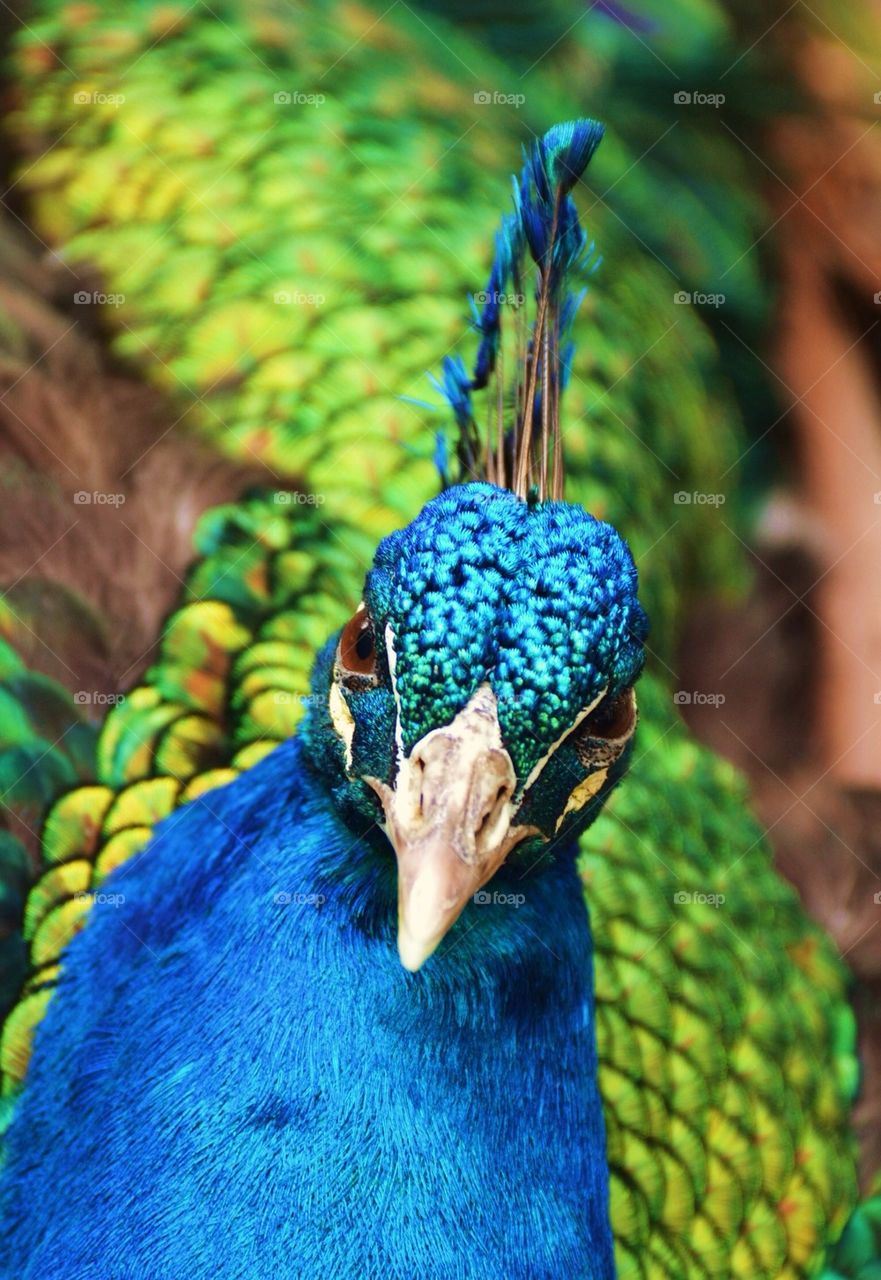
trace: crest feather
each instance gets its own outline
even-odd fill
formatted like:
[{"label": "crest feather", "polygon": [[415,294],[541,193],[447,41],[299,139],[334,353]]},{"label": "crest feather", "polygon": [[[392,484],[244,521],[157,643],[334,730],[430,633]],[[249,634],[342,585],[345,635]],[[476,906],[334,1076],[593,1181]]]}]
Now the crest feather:
[{"label": "crest feather", "polygon": [[[535,488],[540,499],[562,499],[564,481],[559,400],[568,379],[573,353],[571,329],[586,288],[571,288],[574,280],[585,277],[593,261],[593,248],[584,231],[571,193],[602,139],[605,128],[592,119],[583,119],[557,124],[525,150],[522,172],[513,179],[513,212],[503,215],[495,240],[495,250],[486,289],[470,299],[473,329],[481,336],[472,373],[459,355],[444,358],[441,377],[430,380],[452,408],[458,432],[457,455],[461,480],[485,479],[525,497]],[[490,388],[488,422],[483,432],[475,421],[472,393]],[[505,381],[505,349],[512,355],[510,377]],[[526,274],[533,276],[532,298],[526,298]]]}]

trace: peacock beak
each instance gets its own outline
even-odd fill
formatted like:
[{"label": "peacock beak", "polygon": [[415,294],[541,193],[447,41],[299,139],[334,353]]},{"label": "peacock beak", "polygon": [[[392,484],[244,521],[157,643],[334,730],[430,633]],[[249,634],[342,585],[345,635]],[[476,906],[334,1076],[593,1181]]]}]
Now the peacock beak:
[{"label": "peacock beak", "polygon": [[485,683],[450,724],[427,733],[406,758],[401,758],[394,787],[369,778],[383,803],[387,833],[395,851],[398,865],[398,946],[401,962],[407,970],[416,971],[433,953],[469,901],[494,875],[513,846],[529,832],[526,828],[512,826],[516,777],[511,758],[502,744],[495,694]]}]

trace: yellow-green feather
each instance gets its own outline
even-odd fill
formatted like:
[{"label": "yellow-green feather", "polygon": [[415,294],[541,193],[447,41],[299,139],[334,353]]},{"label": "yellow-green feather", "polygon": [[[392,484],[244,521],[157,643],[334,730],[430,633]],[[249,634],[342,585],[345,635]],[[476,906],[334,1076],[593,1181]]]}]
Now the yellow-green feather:
[{"label": "yellow-green feather", "polygon": [[[103,313],[115,350],[167,390],[177,429],[199,431],[236,458],[264,460],[282,476],[299,479],[310,489],[341,554],[409,519],[436,488],[426,414],[400,397],[434,398],[424,375],[461,338],[466,292],[482,286],[498,210],[521,141],[548,125],[559,108],[557,94],[533,79],[524,109],[482,106],[474,92],[504,79],[504,70],[471,46],[446,48],[403,8],[388,13],[342,2],[278,14],[270,5],[220,4],[221,22],[201,6],[110,4],[49,6],[20,35],[14,69],[22,94],[9,126],[24,157],[18,183],[38,232],[70,264],[97,272],[105,292],[125,299]],[[572,496],[624,528],[643,560],[656,651],[668,651],[685,584],[736,579],[740,561],[713,505],[673,502],[676,492],[728,492],[736,453],[733,420],[715,372],[713,345],[691,308],[673,305],[676,283],[609,209],[588,194],[589,226],[605,257],[587,300],[567,407],[566,449]],[[600,152],[595,178],[601,188],[627,181],[628,162],[612,136],[613,170]],[[242,542],[228,566],[241,590],[259,597],[268,585],[241,572],[254,556]],[[318,105],[275,103],[290,87],[326,99]]]}]

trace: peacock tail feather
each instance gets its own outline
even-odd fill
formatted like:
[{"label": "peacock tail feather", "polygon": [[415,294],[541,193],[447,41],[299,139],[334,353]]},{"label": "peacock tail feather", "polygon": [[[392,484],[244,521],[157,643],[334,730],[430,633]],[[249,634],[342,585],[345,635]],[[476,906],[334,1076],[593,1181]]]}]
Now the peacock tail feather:
[{"label": "peacock tail feather", "polygon": [[876,1178],[869,1195],[856,1209],[849,1220],[843,1234],[821,1274],[821,1280],[878,1280],[881,1254],[881,1180]]},{"label": "peacock tail feather", "polygon": [[27,894],[43,865],[40,853],[40,827],[46,808],[57,795],[94,775],[97,731],[82,719],[70,693],[48,677],[29,670],[4,635],[15,638],[22,625],[0,602],[0,1007],[9,1009],[18,997],[29,970],[28,947],[21,928]]},{"label": "peacock tail feather", "polygon": [[[403,400],[431,396],[424,374],[443,351],[459,345],[466,293],[482,278],[501,188],[526,128],[543,129],[559,114],[558,105],[537,81],[523,109],[474,101],[511,75],[469,43],[443,47],[416,18],[339,3],[281,16],[269,6],[221,5],[216,14],[197,6],[125,4],[49,7],[20,35],[13,69],[21,94],[9,125],[24,157],[17,183],[38,233],[66,265],[98,281],[113,351],[168,392],[172,423],[207,435],[239,459],[260,459],[322,496],[325,521],[334,529],[356,526],[378,539],[426,501],[436,485],[421,412]],[[666,653],[685,581],[739,582],[740,564],[712,506],[674,503],[675,493],[729,492],[737,450],[735,419],[715,369],[713,343],[690,307],[671,305],[677,284],[599,199],[590,214],[591,231],[616,269],[598,273],[584,307],[592,337],[575,363],[568,396],[567,462],[572,496],[627,530],[638,555],[648,556],[655,649]],[[630,162],[612,142],[615,168],[599,166],[596,183],[611,186]],[[71,294],[84,283],[70,275]]]}]

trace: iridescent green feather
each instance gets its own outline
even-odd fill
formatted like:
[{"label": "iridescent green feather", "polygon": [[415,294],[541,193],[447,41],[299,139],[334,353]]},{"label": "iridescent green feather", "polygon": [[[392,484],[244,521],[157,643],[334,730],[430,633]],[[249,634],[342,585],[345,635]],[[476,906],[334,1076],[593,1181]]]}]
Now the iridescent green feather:
[{"label": "iridescent green feather", "polygon": [[[23,932],[27,894],[40,870],[40,831],[48,807],[63,790],[74,787],[94,771],[95,729],[83,721],[71,695],[48,677],[28,670],[14,648],[0,637],[0,835],[0,1009],[8,1011],[20,993],[28,970],[27,934]],[[12,611],[0,599],[0,631],[15,637],[18,623]]]},{"label": "iridescent green feather", "polygon": [[821,1280],[881,1280],[881,1179],[877,1179],[869,1196],[858,1208],[850,1219],[840,1240],[821,1275]]},{"label": "iridescent green feather", "polygon": [[[511,74],[469,45],[447,47],[402,8],[385,15],[352,4],[330,4],[282,15],[268,5],[221,4],[219,21],[201,6],[122,4],[52,8],[21,33],[14,69],[23,93],[9,125],[25,156],[19,181],[39,234],[71,264],[98,269],[106,291],[125,298],[105,311],[114,349],[168,391],[184,427],[206,434],[238,458],[263,458],[283,476],[300,478],[322,503],[321,514],[343,546],[362,531],[374,540],[409,517],[434,491],[424,413],[401,399],[430,395],[424,372],[460,340],[467,293],[482,281],[502,190],[524,136],[549,124],[560,109],[556,93],[535,80],[522,110],[474,100]],[[566,445],[571,495],[625,528],[643,562],[656,651],[669,654],[684,583],[726,585],[742,572],[714,505],[674,502],[677,492],[728,492],[736,450],[733,417],[719,387],[712,342],[691,309],[672,304],[677,283],[599,201],[590,211],[589,229],[614,269],[597,273],[581,321],[591,340],[581,346],[568,396]],[[598,186],[637,181],[611,132],[614,172],[599,171]]]}]

